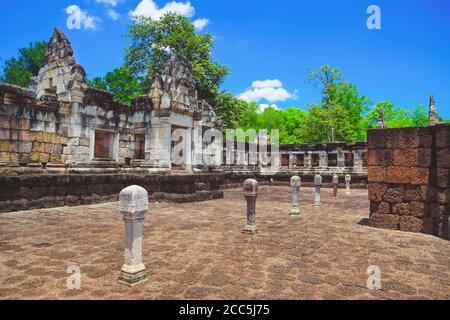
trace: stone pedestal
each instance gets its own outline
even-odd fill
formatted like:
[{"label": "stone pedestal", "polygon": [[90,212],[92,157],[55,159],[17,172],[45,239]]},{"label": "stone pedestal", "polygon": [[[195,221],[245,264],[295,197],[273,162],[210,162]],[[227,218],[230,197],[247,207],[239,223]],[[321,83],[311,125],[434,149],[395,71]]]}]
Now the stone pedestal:
[{"label": "stone pedestal", "polygon": [[290,215],[290,216],[294,217],[298,217],[300,215],[299,202],[299,189],[301,185],[301,178],[297,176],[293,176],[290,181],[290,183],[292,190],[292,209]]},{"label": "stone pedestal", "polygon": [[315,191],[315,204],[314,204],[316,207],[320,207],[321,205],[321,193],[322,177],[318,174],[317,174],[314,179]]},{"label": "stone pedestal", "polygon": [[148,194],[146,190],[138,186],[131,186],[121,191],[119,198],[119,211],[122,213],[125,224],[125,239],[124,243],[125,249],[125,255],[124,262],[118,282],[131,286],[141,283],[147,279],[147,271],[142,261],[142,226],[145,215],[148,211]]},{"label": "stone pedestal", "polygon": [[243,233],[249,234],[253,234],[257,232],[256,221],[256,201],[258,194],[258,182],[253,179],[249,179],[244,182],[243,193],[245,198],[247,202],[247,223],[244,228]]},{"label": "stone pedestal", "polygon": [[333,187],[333,196],[336,197],[337,197],[339,184],[339,176],[336,174],[334,174],[332,179]]},{"label": "stone pedestal", "polygon": [[346,187],[345,195],[346,193],[346,195],[350,195],[351,193],[351,175],[347,174],[345,177]]}]

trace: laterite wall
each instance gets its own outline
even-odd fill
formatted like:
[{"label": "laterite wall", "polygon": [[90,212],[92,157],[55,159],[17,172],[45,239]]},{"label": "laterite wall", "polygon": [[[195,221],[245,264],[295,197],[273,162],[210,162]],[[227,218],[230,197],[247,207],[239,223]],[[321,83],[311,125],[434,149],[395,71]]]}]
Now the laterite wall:
[{"label": "laterite wall", "polygon": [[450,123],[420,128],[382,129],[373,129],[368,131],[368,174],[370,209],[370,225],[373,227],[431,234],[447,239],[449,238],[450,192],[449,184],[450,178]]}]

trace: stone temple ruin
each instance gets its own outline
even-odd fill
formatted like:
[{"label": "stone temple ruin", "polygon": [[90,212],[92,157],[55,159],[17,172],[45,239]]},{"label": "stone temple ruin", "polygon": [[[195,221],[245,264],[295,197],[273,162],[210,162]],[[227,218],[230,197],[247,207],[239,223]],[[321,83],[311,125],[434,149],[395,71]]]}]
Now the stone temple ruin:
[{"label": "stone temple ruin", "polygon": [[[161,74],[153,75],[149,94],[132,99],[131,106],[123,105],[114,100],[111,93],[89,87],[86,82],[86,71],[76,62],[70,42],[60,30],[56,28],[47,48],[44,65],[37,76],[33,78],[29,89],[0,83],[0,212],[116,201],[120,191],[130,185],[139,185],[145,188],[151,199],[173,202],[191,202],[222,198],[224,188],[241,187],[244,180],[254,178],[261,184],[288,185],[292,176],[301,176],[303,187],[313,187],[316,175],[320,175],[323,188],[338,185],[343,188],[348,178],[353,188],[369,188],[370,208],[370,225],[377,227],[429,233],[442,237],[448,236],[449,198],[448,190],[449,176],[449,125],[440,124],[433,97],[430,97],[430,127],[407,129],[387,129],[381,112],[379,129],[369,130],[368,141],[354,144],[332,143],[321,145],[280,145],[278,150],[267,150],[279,165],[277,172],[268,174],[263,170],[268,164],[261,160],[259,146],[235,141],[215,141],[205,143],[203,135],[207,129],[223,132],[223,123],[206,102],[198,100],[194,77],[188,63],[178,56],[172,57]],[[172,153],[178,144],[183,144],[183,151],[178,154],[181,161],[174,162]],[[246,153],[257,148],[257,162]],[[215,155],[214,162],[206,161],[204,152]],[[234,146],[231,151],[224,147],[230,144]],[[262,141],[259,135],[256,144]]]},{"label": "stone temple ruin", "polygon": [[[266,176],[261,173],[261,163],[252,163],[245,154],[240,156],[237,145],[233,164],[225,164],[226,154],[214,163],[206,162],[202,151],[206,147],[201,135],[208,129],[223,130],[223,123],[206,102],[198,100],[194,79],[187,62],[177,56],[172,57],[161,74],[153,75],[150,92],[133,100],[130,107],[115,101],[111,93],[89,87],[86,82],[86,73],[83,67],[76,62],[71,44],[65,35],[56,28],[47,49],[45,62],[38,75],[32,79],[30,89],[0,83],[0,212],[69,205],[78,205],[117,200],[117,195],[126,185],[137,184],[145,187],[151,197],[162,200],[180,202],[206,200],[223,196],[223,187],[240,186],[245,179],[255,177],[262,183],[274,182],[288,185],[290,177],[295,174],[301,175],[305,186],[312,185],[315,173],[320,173],[331,187],[332,174],[351,174],[354,187],[367,187],[367,171],[365,157],[368,146],[363,142],[352,145],[338,143],[323,145],[281,145],[278,154],[271,155],[279,158],[280,171],[272,176]],[[184,143],[181,163],[174,163],[171,155],[175,144]],[[208,152],[214,154],[223,149],[218,140],[208,146]],[[173,142],[172,133],[176,130],[182,134]]]},{"label": "stone temple ruin", "polygon": [[[186,130],[186,140],[191,141],[194,123],[199,122],[202,126],[222,128],[222,123],[216,117],[212,109],[204,103],[197,101],[194,80],[186,62],[177,57],[173,57],[162,74],[154,76],[149,96],[136,97],[131,108],[117,103],[109,93],[90,88],[86,85],[86,74],[82,66],[76,63],[70,43],[61,31],[55,30],[47,51],[45,62],[37,77],[33,79],[31,90],[2,85],[2,125],[7,129],[9,120],[10,135],[4,130],[9,143],[18,147],[11,150],[2,150],[2,161],[29,167],[44,167],[50,172],[67,168],[71,172],[105,168],[126,165],[148,171],[155,169],[162,171],[171,169],[170,157],[171,131],[175,128]],[[186,157],[191,154],[191,143],[186,143]],[[193,168],[186,168],[189,172]]]},{"label": "stone temple ruin", "polygon": [[[434,98],[430,98],[430,127],[389,129],[380,108],[378,128],[368,130],[368,142],[271,146],[261,133],[252,142],[205,140],[203,134],[206,130],[223,131],[223,123],[207,103],[198,99],[193,76],[188,63],[179,57],[172,57],[162,72],[153,76],[149,93],[133,100],[130,106],[119,104],[110,93],[88,87],[85,69],[76,62],[70,42],[61,31],[55,30],[48,47],[44,65],[28,89],[0,83],[0,270],[0,297],[4,299],[187,299],[192,300],[243,299],[247,300],[300,299],[439,299],[448,300],[450,251],[447,241],[433,237],[381,230],[386,229],[425,233],[446,239],[450,238],[450,124],[443,124],[436,110]],[[270,171],[271,162],[279,163],[275,171]],[[185,144],[182,152],[174,152],[179,144]],[[131,291],[118,287],[124,284],[135,288]],[[156,202],[185,203],[176,205]]]}]

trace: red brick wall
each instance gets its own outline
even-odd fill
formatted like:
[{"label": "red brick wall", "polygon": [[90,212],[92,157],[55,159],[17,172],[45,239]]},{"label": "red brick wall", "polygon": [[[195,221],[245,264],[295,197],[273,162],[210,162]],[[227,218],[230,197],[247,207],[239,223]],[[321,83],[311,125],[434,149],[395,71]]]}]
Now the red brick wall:
[{"label": "red brick wall", "polygon": [[373,227],[431,234],[447,239],[449,238],[448,222],[450,211],[450,190],[449,186],[450,150],[450,123],[436,126],[423,128],[373,129],[368,131],[368,152],[367,156],[370,208],[370,225]]}]

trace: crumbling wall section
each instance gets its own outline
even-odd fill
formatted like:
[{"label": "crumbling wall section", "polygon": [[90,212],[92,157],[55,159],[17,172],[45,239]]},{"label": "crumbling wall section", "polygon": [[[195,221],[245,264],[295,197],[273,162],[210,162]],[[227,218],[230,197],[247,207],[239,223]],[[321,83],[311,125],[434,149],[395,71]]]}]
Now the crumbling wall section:
[{"label": "crumbling wall section", "polygon": [[28,165],[44,166],[49,163],[58,165],[62,163],[62,150],[66,140],[62,131],[61,125],[62,117],[60,113],[59,104],[54,97],[48,96],[44,96],[37,100],[33,92],[27,90],[16,86],[1,84],[0,87],[0,162],[5,164]]}]

